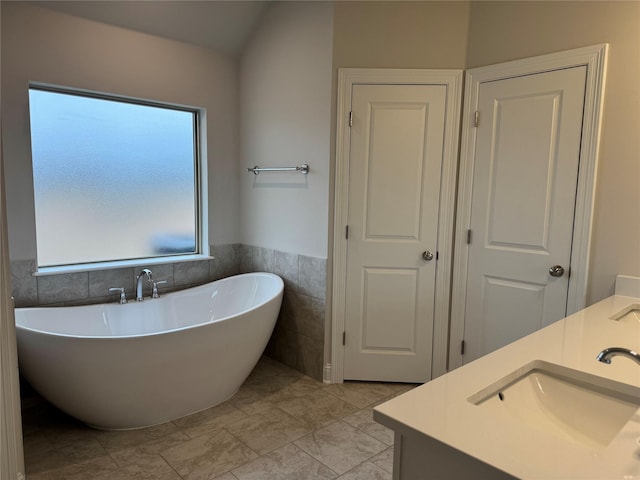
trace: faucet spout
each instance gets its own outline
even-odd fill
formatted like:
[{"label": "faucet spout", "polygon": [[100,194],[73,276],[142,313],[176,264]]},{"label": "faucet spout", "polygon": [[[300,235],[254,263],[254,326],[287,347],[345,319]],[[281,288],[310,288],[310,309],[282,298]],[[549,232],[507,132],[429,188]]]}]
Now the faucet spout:
[{"label": "faucet spout", "polygon": [[136,277],[136,301],[140,302],[143,301],[143,292],[142,283],[145,278],[148,282],[152,282],[153,277],[152,276],[152,272],[148,269],[144,268]]},{"label": "faucet spout", "polygon": [[615,356],[625,356],[634,360],[640,364],[640,354],[632,350],[620,347],[610,347],[606,348],[599,353],[596,358],[599,361],[607,364],[611,364],[611,359]]}]

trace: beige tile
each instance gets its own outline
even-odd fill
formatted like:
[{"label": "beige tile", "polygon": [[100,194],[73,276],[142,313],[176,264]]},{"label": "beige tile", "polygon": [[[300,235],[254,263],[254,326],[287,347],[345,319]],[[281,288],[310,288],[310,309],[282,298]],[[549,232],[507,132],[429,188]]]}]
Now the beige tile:
[{"label": "beige tile", "polygon": [[[414,385],[354,382],[328,386],[264,356],[236,396],[230,401],[198,413],[148,429],[118,432],[97,431],[85,426],[44,402],[23,410],[25,456],[29,480],[127,480],[131,479],[184,480],[311,479],[334,479],[340,474],[343,479],[388,480],[393,468],[393,433],[372,420],[372,406],[410,389]],[[313,428],[321,428],[311,434]]]},{"label": "beige tile", "polygon": [[105,449],[94,439],[88,439],[83,443],[78,442],[67,446],[54,449],[44,452],[40,455],[28,456],[29,460],[27,464],[27,473],[32,474],[59,469],[69,465],[80,465],[94,461],[98,461],[102,458],[106,459],[108,464],[113,464]]},{"label": "beige tile", "polygon": [[240,480],[323,480],[336,478],[337,474],[330,469],[307,454],[293,444],[288,444],[243,466],[233,470],[233,474]]},{"label": "beige tile", "polygon": [[303,377],[286,387],[285,391],[293,396],[302,396],[310,394],[314,394],[325,385],[323,383],[305,375]]},{"label": "beige tile", "polygon": [[226,473],[220,476],[215,477],[215,479],[213,480],[238,480],[238,478],[236,476],[229,472]]},{"label": "beige tile", "polygon": [[344,421],[350,425],[359,429],[387,445],[393,445],[394,439],[394,433],[392,430],[377,422],[373,418],[373,408],[365,408],[343,418]]},{"label": "beige tile", "polygon": [[369,462],[365,462],[357,466],[345,474],[340,476],[338,480],[392,480],[392,475],[384,470]]},{"label": "beige tile", "polygon": [[97,432],[97,439],[108,451],[113,452],[130,448],[152,441],[177,432],[179,430],[173,423],[169,422],[163,424],[143,429],[120,431],[101,431]]},{"label": "beige tile", "polygon": [[287,390],[278,390],[270,393],[268,392],[263,393],[258,389],[254,390],[244,389],[239,392],[230,401],[232,405],[248,416],[258,414],[277,407],[280,402],[287,400],[293,396]]},{"label": "beige tile", "polygon": [[391,396],[397,391],[397,387],[392,384],[369,382],[347,382],[340,384],[331,384],[324,387],[324,391],[352,404],[359,408],[364,408]]},{"label": "beige tile", "polygon": [[385,383],[386,386],[393,392],[390,396],[380,401],[380,403],[387,401],[393,398],[403,394],[421,385],[419,384],[397,383]]},{"label": "beige tile", "polygon": [[91,440],[95,440],[97,438],[96,431],[83,425],[58,425],[55,429],[45,428],[45,436],[55,448],[84,444]]},{"label": "beige tile", "polygon": [[125,449],[116,449],[110,452],[111,456],[117,464],[121,467],[129,465],[142,465],[155,462],[159,456],[160,452],[164,451],[172,447],[180,445],[191,439],[183,432],[175,432],[156,439],[152,439],[133,447]]},{"label": "beige tile", "polygon": [[356,407],[344,401],[321,390],[312,393],[291,398],[278,404],[279,408],[296,418],[302,421],[311,428],[318,428],[329,424],[351,413],[355,412]]},{"label": "beige tile", "polygon": [[175,425],[184,430],[184,432],[192,438],[218,430],[231,423],[233,423],[247,416],[244,412],[235,407],[230,402],[226,402],[219,405],[191,415],[172,421]]},{"label": "beige tile", "polygon": [[377,466],[390,473],[394,472],[393,471],[393,465],[394,447],[390,447],[385,450],[377,455],[371,458],[369,461]]},{"label": "beige tile", "polygon": [[174,469],[169,466],[162,458],[158,456],[152,461],[147,462],[143,464],[132,464],[125,467],[118,468],[117,470],[95,475],[86,478],[92,480],[140,480],[144,479],[151,480],[181,480],[181,478]]},{"label": "beige tile", "polygon": [[345,473],[359,464],[378,454],[385,449],[386,445],[340,420],[328,426],[316,431],[294,442],[300,448],[339,474]]},{"label": "beige tile", "polygon": [[29,429],[29,431],[23,433],[23,445],[25,461],[28,464],[45,455],[49,452],[54,449],[54,447],[51,442],[46,437],[45,433],[39,429]]},{"label": "beige tile", "polygon": [[31,426],[36,427],[53,448],[56,448],[86,443],[87,441],[96,437],[97,431],[87,426],[48,404],[47,406],[38,413],[34,422]]},{"label": "beige tile", "polygon": [[267,356],[262,356],[256,366],[255,366],[248,379],[250,381],[255,377],[261,378],[271,376],[289,376],[299,378],[303,376],[301,373]]},{"label": "beige tile", "polygon": [[212,435],[204,435],[175,446],[162,452],[162,456],[173,469],[185,480],[207,480],[223,474],[258,457],[256,453],[225,430],[221,430]]},{"label": "beige tile", "polygon": [[[263,412],[276,406],[278,402],[290,397],[296,392],[296,388],[299,389],[303,386],[294,387],[302,380],[303,375],[297,372],[293,375],[287,370],[283,370],[272,364],[266,364],[267,371],[273,372],[275,367],[281,373],[275,374],[252,374],[229,402],[231,404],[248,415],[252,415],[258,413]],[[294,389],[289,392],[288,387]]]},{"label": "beige tile", "polygon": [[81,463],[69,462],[56,468],[41,470],[34,470],[31,465],[27,464],[26,472],[28,480],[85,480],[92,479],[96,476],[117,470],[117,465],[107,456],[103,456],[94,458]]},{"label": "beige tile", "polygon": [[261,454],[267,453],[299,438],[312,430],[302,422],[281,410],[277,408],[273,408],[264,412],[245,418],[226,427],[226,429],[246,444],[255,451]]}]

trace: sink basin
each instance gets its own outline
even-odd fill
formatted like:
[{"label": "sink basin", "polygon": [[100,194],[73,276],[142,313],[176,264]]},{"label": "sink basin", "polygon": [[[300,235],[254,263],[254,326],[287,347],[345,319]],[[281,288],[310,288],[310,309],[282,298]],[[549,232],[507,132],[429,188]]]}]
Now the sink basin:
[{"label": "sink basin", "polygon": [[499,416],[508,417],[535,429],[544,431],[553,435],[594,448],[605,448],[616,435],[634,416],[640,407],[640,388],[588,374],[542,361],[534,361],[521,368],[470,397],[469,401],[486,411]]},{"label": "sink basin", "polygon": [[612,320],[623,322],[629,321],[630,322],[640,322],[640,304],[633,304],[624,309],[610,317],[608,317]]}]

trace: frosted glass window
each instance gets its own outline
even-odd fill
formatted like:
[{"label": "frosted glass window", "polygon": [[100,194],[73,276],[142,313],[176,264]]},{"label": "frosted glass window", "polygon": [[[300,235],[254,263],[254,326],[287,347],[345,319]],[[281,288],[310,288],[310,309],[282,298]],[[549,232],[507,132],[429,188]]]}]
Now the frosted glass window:
[{"label": "frosted glass window", "polygon": [[198,236],[197,112],[193,111],[36,88],[31,87],[29,92],[38,266],[55,266],[199,253]]}]

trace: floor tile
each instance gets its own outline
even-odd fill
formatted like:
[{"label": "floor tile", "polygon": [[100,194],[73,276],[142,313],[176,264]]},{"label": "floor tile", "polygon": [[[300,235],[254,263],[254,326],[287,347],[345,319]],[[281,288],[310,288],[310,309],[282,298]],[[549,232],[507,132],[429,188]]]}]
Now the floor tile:
[{"label": "floor tile", "polygon": [[329,424],[356,411],[356,407],[334,396],[320,390],[309,394],[293,397],[278,403],[278,407],[287,413],[302,421],[311,428],[318,428]]},{"label": "floor tile", "polygon": [[287,376],[297,378],[303,377],[304,375],[296,370],[284,365],[277,361],[263,355],[247,379],[250,383],[255,378],[261,379],[265,377],[276,376]]},{"label": "floor tile", "polygon": [[304,376],[297,380],[286,387],[285,391],[293,396],[302,396],[315,393],[324,386],[324,384],[308,376]]},{"label": "floor tile", "polygon": [[390,473],[394,472],[393,471],[393,463],[394,447],[392,446],[375,456],[370,459],[369,461],[377,466]]},{"label": "floor tile", "polygon": [[162,458],[158,456],[152,461],[141,464],[132,464],[118,469],[114,471],[104,472],[91,477],[92,480],[181,480],[181,478],[174,469],[169,466]]},{"label": "floor tile", "polygon": [[217,477],[212,480],[238,480],[238,476],[237,478],[233,473],[229,472],[225,473],[224,473],[218,477]]},{"label": "floor tile", "polygon": [[258,457],[258,455],[247,446],[225,430],[221,430],[212,435],[204,435],[170,448],[160,454],[175,471],[186,480],[209,480]]},{"label": "floor tile", "polygon": [[328,426],[316,431],[294,442],[300,448],[338,473],[342,474],[384,450],[386,445],[340,420]]},{"label": "floor tile", "polygon": [[168,435],[155,439],[150,440],[132,447],[125,449],[119,449],[111,450],[107,449],[115,462],[122,467],[135,464],[138,465],[155,462],[161,452],[182,444],[191,439],[184,432],[175,432]]},{"label": "floor tile", "polygon": [[108,472],[115,472],[118,466],[107,456],[102,456],[80,463],[68,462],[61,466],[43,470],[33,469],[31,465],[27,464],[26,471],[28,480],[88,480]]},{"label": "floor tile", "polygon": [[138,430],[111,432],[94,430],[61,412],[33,392],[22,399],[25,461],[29,480],[213,480],[288,479],[303,480],[348,479],[388,480],[393,469],[393,434],[372,420],[372,407],[409,389],[414,385],[355,382],[328,386],[264,356],[235,397],[221,405],[157,426]]},{"label": "floor tile", "polygon": [[215,479],[213,480],[238,480],[238,478],[230,472],[228,472],[220,476],[215,477]]},{"label": "floor tile", "polygon": [[394,439],[394,432],[390,429],[373,420],[373,408],[365,408],[343,418],[344,421],[350,425],[359,429],[387,445],[393,445]]},{"label": "floor tile", "polygon": [[31,430],[27,431],[23,431],[23,447],[26,464],[32,463],[36,459],[42,457],[55,448],[47,438],[43,430]]},{"label": "floor tile", "polygon": [[82,443],[78,442],[70,445],[54,449],[40,456],[31,457],[27,466],[27,474],[33,474],[49,470],[55,470],[71,464],[80,465],[97,459],[104,458],[108,460],[107,464],[112,462],[107,452],[96,440],[91,438]]},{"label": "floor tile", "polygon": [[337,478],[337,474],[326,466],[316,460],[294,445],[289,444],[238,468],[233,470],[233,474],[240,480],[325,480]]},{"label": "floor tile", "polygon": [[297,419],[277,408],[275,408],[258,414],[245,418],[226,427],[227,430],[249,446],[252,449],[260,454],[269,452],[297,439],[310,432],[311,428],[306,425],[301,421]]},{"label": "floor tile", "polygon": [[112,431],[97,431],[96,436],[97,440],[110,452],[121,450],[137,446],[144,443],[158,439],[170,434],[177,432],[179,430],[171,421],[163,424],[146,428],[134,430]]},{"label": "floor tile", "polygon": [[388,384],[372,382],[347,382],[340,384],[331,384],[324,387],[324,391],[352,404],[359,408],[363,408],[371,405],[393,395],[398,387]]},{"label": "floor tile", "polygon": [[229,402],[224,403],[197,413],[173,421],[174,425],[182,429],[191,439],[206,433],[211,433],[239,420],[248,416],[247,414],[235,407]]},{"label": "floor tile", "polygon": [[277,406],[277,403],[292,396],[285,388],[295,383],[301,377],[281,376],[275,376],[263,377],[262,379],[254,378],[252,382],[248,380],[240,389],[233,398],[229,400],[232,405],[246,414],[251,415],[263,412]]},{"label": "floor tile", "polygon": [[338,478],[341,480],[392,480],[392,474],[369,462],[364,462]]}]

